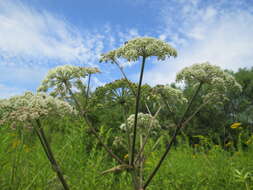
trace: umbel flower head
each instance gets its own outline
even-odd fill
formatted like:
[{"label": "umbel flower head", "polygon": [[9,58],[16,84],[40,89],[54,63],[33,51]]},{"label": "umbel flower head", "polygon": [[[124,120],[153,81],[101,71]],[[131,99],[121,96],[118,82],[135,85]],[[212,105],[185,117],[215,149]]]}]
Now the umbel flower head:
[{"label": "umbel flower head", "polygon": [[207,62],[204,63],[199,64],[195,64],[185,68],[177,74],[176,78],[177,82],[183,81],[184,82],[189,85],[195,86],[201,83],[201,84],[205,85],[205,84],[210,86],[211,87],[206,89],[207,93],[205,96],[203,96],[206,100],[209,99],[217,100],[217,98],[221,98],[225,99],[227,98],[226,96],[228,92],[232,91],[236,93],[241,91],[241,87],[239,83],[237,83],[234,77],[228,73],[223,71],[220,67],[211,64]]},{"label": "umbel flower head", "polygon": [[100,72],[98,68],[84,67],[75,66],[69,65],[65,65],[63,66],[59,66],[55,68],[50,70],[40,86],[37,91],[40,92],[46,92],[50,89],[52,90],[50,94],[53,96],[58,96],[65,97],[68,92],[67,88],[71,88],[74,86],[78,88],[84,87],[82,79],[83,80],[88,74],[92,74]]},{"label": "umbel flower head", "polygon": [[169,85],[158,85],[153,88],[153,89],[154,96],[156,96],[156,100],[162,103],[163,105],[163,99],[170,105],[175,105],[187,103],[187,99],[184,96],[182,90],[170,87]]},{"label": "umbel flower head", "polygon": [[[159,121],[151,115],[150,114],[138,113],[138,129],[140,133],[145,134],[150,127],[153,130],[151,131],[155,131],[155,129],[160,129]],[[120,129],[124,131],[130,130],[130,131],[132,130],[134,125],[134,121],[135,115],[133,114],[128,117],[127,122],[120,125]]]},{"label": "umbel flower head", "polygon": [[137,38],[130,40],[121,47],[117,49],[101,55],[100,63],[101,62],[112,62],[112,63],[118,58],[123,58],[129,61],[137,61],[140,57],[144,57],[147,58],[152,56],[156,56],[158,60],[164,60],[169,57],[171,56],[176,57],[177,53],[175,49],[170,46],[170,45],[163,41],[155,38],[147,37],[143,37],[141,38]]},{"label": "umbel flower head", "polygon": [[0,116],[0,124],[6,124],[4,123],[15,124],[21,124],[29,123],[36,120],[41,119],[58,116],[63,116],[67,114],[75,114],[76,112],[73,107],[68,104],[68,103],[48,95],[44,93],[40,93],[34,94],[31,92],[27,92],[23,94],[25,95],[10,97],[12,98],[1,100],[0,103],[0,110],[2,110]]},{"label": "umbel flower head", "polygon": [[135,84],[130,82],[125,79],[119,79],[100,87],[96,88],[96,89],[93,95],[93,100],[105,103],[109,103],[109,104],[113,103],[128,104],[133,104],[133,98],[134,98],[133,94],[132,89],[135,90],[136,86]]}]

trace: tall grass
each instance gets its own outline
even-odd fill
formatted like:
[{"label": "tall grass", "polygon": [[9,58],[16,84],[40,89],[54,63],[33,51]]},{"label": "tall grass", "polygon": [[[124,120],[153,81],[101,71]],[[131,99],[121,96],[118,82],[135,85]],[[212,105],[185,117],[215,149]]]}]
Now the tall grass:
[{"label": "tall grass", "polygon": [[[218,145],[213,144],[207,149],[200,145],[192,147],[186,143],[181,142],[177,147],[173,147],[171,154],[165,161],[164,165],[155,177],[148,189],[159,190],[212,190],[216,189],[223,190],[239,190],[246,189],[248,190],[253,188],[253,146],[250,144],[245,150],[239,149],[224,150]],[[47,136],[51,136],[50,143],[57,159],[63,171],[65,177],[71,189],[75,190],[86,189],[130,190],[132,188],[129,184],[131,179],[127,172],[113,173],[102,175],[101,172],[116,165],[96,140],[87,133],[84,132],[85,126],[74,124],[67,120],[64,122],[65,128],[57,131],[51,131],[48,125],[46,129]],[[56,190],[62,188],[45,155],[34,133],[30,131],[15,131],[1,126],[0,131],[0,190],[34,190],[45,189]],[[161,140],[156,151],[152,152],[146,162],[146,173],[150,173],[162,153],[165,149],[165,144],[166,140]],[[105,132],[104,136],[110,136]],[[151,142],[148,148],[151,149]]]}]

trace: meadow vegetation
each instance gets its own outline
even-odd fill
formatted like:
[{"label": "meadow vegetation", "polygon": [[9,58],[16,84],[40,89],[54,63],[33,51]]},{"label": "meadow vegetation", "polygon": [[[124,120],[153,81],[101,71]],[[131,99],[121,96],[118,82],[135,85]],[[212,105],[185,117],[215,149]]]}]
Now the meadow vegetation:
[{"label": "meadow vegetation", "polygon": [[[51,69],[39,87],[37,93],[27,92],[22,95],[0,100],[0,189],[26,190],[35,189],[113,189],[156,190],[163,189],[174,190],[178,189],[193,190],[253,189],[253,137],[252,133],[253,121],[253,69],[240,69],[236,72],[228,71],[207,62],[203,63],[197,63],[185,68],[178,73],[175,82],[167,85],[157,85],[153,87],[142,83],[146,64],[178,56],[176,50],[168,44],[158,39],[145,37],[130,40],[119,48],[102,55],[100,61],[114,64],[122,74],[122,78],[90,91],[90,79],[101,72],[98,68],[84,67],[68,65],[61,66]],[[121,64],[123,61],[140,62],[140,77],[138,83],[134,83],[128,79]]]}]

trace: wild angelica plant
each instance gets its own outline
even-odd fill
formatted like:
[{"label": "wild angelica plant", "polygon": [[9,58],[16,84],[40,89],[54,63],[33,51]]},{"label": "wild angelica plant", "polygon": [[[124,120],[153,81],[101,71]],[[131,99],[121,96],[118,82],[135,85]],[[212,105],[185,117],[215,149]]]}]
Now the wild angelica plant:
[{"label": "wild angelica plant", "polygon": [[27,92],[23,95],[19,96],[15,96],[0,102],[1,117],[0,118],[0,124],[8,124],[14,128],[26,128],[28,127],[34,129],[39,139],[45,153],[52,166],[63,186],[65,190],[68,190],[69,188],[65,180],[62,172],[56,160],[52,150],[49,143],[47,139],[43,128],[42,121],[46,119],[58,117],[62,117],[67,114],[77,114],[73,107],[66,102],[53,97],[48,95],[44,93],[40,93],[34,94],[30,92]]},{"label": "wild angelica plant", "polygon": [[[109,62],[114,63],[120,67],[120,66],[117,60],[119,58],[125,59],[128,61],[137,61],[141,58],[141,70],[138,85],[136,96],[135,112],[135,116],[133,130],[132,142],[131,146],[130,165],[132,169],[132,173],[134,185],[135,189],[142,189],[141,185],[140,185],[137,180],[136,168],[134,162],[136,150],[135,151],[137,131],[138,118],[139,106],[141,95],[141,90],[142,82],[144,71],[146,60],[147,59],[154,56],[157,57],[157,60],[164,60],[172,56],[174,57],[178,56],[176,50],[166,43],[158,39],[146,37],[142,38],[138,38],[130,40],[121,47],[115,50],[109,52],[105,54],[102,54],[100,61],[103,62]],[[125,79],[127,77],[124,74]],[[124,73],[121,69],[122,73]]]},{"label": "wild angelica plant", "polygon": [[[185,105],[185,110],[178,120],[174,117],[173,121],[176,125],[176,129],[170,141],[166,146],[166,150],[144,184],[138,183],[140,177],[135,170],[137,170],[134,164],[136,129],[138,125],[138,113],[140,96],[140,92],[145,62],[147,57],[152,56],[156,56],[163,60],[167,57],[177,55],[176,51],[169,46],[163,49],[156,46],[155,43],[159,41],[160,46],[161,47],[166,47],[159,40],[155,40],[151,38],[137,38],[129,41],[122,47],[116,50],[114,50],[102,55],[101,61],[114,63],[118,66],[125,79],[129,81],[120,64],[118,58],[124,58],[130,61],[136,61],[140,57],[142,57],[142,64],[138,88],[136,94],[136,103],[135,116],[132,139],[132,144],[130,164],[134,172],[132,176],[135,189],[146,189],[157,172],[168,154],[181,128],[185,127],[198,112],[206,105],[210,103],[215,103],[227,100],[227,92],[232,90],[236,92],[241,90],[240,86],[231,75],[222,71],[219,67],[208,64],[210,63],[196,64],[183,70],[177,75],[177,82],[183,81],[186,85],[191,85],[196,88],[195,92],[189,100],[185,98],[181,90],[168,87],[157,89],[161,100],[171,114],[174,115],[175,109],[175,100]],[[207,85],[210,85],[209,92],[207,89],[205,94],[201,96],[203,103],[193,111],[191,115],[187,117],[192,109],[193,103],[198,96],[202,88]],[[152,46],[157,48],[157,51],[151,52],[156,49],[151,48]],[[146,47],[148,47],[147,53],[145,54]],[[155,53],[160,52],[160,55]],[[162,52],[164,53],[162,57]]]},{"label": "wild angelica plant", "polygon": [[[169,87],[170,86],[159,86],[154,89],[154,98],[160,105],[156,113],[152,115],[147,105],[146,106],[149,114],[139,113],[139,107],[141,96],[141,90],[145,64],[149,57],[155,56],[159,60],[164,60],[169,57],[177,57],[177,52],[170,45],[160,40],[152,38],[138,38],[130,40],[121,47],[102,55],[100,61],[109,62],[117,65],[125,78],[135,98],[135,108],[134,113],[128,119],[124,101],[120,102],[123,106],[123,111],[125,119],[125,123],[121,126],[126,136],[127,147],[129,158],[127,163],[113,152],[98,134],[97,130],[89,120],[87,114],[89,111],[87,107],[87,102],[83,105],[78,97],[76,92],[80,92],[86,97],[86,101],[88,101],[89,88],[91,75],[100,72],[95,68],[91,68],[72,66],[69,65],[57,67],[49,72],[38,91],[51,92],[50,94],[65,100],[72,100],[75,104],[79,113],[85,120],[89,128],[110,156],[117,161],[119,165],[102,173],[118,171],[126,171],[130,173],[135,190],[143,190],[147,188],[154,177],[157,173],[175,141],[180,130],[187,125],[196,114],[207,104],[220,102],[228,100],[226,95],[232,91],[236,92],[241,90],[240,85],[235,81],[233,77],[219,68],[208,63],[198,64],[188,67],[179,72],[177,76],[177,82],[183,82],[185,86],[195,87],[195,91],[190,98],[185,96],[182,90]],[[159,129],[159,123],[157,117],[161,109],[167,109],[171,115],[176,113],[178,104],[186,109],[179,117],[175,117],[173,121],[176,127],[175,131],[166,147],[166,149],[154,169],[146,179],[144,173],[144,165],[147,158],[147,152],[145,152],[145,146],[151,135],[157,129]],[[137,61],[141,58],[141,70],[137,90],[135,88],[128,79],[119,61],[124,58],[128,61]],[[41,139],[42,144],[49,159],[53,159],[45,139],[43,130],[39,130],[38,135]],[[195,108],[194,101],[198,98],[202,99],[202,104]],[[35,120],[36,129],[41,129],[39,120]],[[83,83],[88,75],[88,87]],[[1,112],[0,115],[2,117],[5,112]],[[8,106],[4,108],[8,110]]]},{"label": "wild angelica plant", "polygon": [[[196,89],[190,100],[189,100],[187,104],[184,112],[180,119],[176,124],[176,128],[174,133],[166,147],[166,149],[164,153],[157,164],[152,172],[149,176],[143,187],[145,190],[161,166],[169,152],[180,130],[185,127],[198,112],[206,105],[210,103],[216,104],[223,101],[228,100],[227,93],[230,91],[239,92],[241,91],[241,87],[236,81],[233,76],[223,71],[220,67],[212,65],[207,62],[206,63],[196,64],[189,67],[184,68],[182,71],[177,74],[177,82],[184,82],[185,85],[193,85]],[[193,103],[197,97],[203,99],[203,103],[196,108],[193,107]],[[206,89],[205,93],[198,97],[203,87],[210,87]],[[166,103],[166,100],[162,94],[161,96]],[[190,111],[192,112],[190,115]]]},{"label": "wild angelica plant", "polygon": [[86,76],[101,72],[96,68],[83,67],[64,65],[66,66],[60,66],[53,69],[49,71],[48,75],[46,77],[42,82],[41,86],[38,88],[38,92],[39,91],[43,90],[45,92],[52,90],[53,94],[57,94],[59,88],[60,90],[60,95],[62,99],[70,98],[73,100],[81,117],[85,119],[86,123],[91,131],[104,148],[109,154],[111,157],[115,159],[118,163],[123,164],[124,164],[123,160],[119,158],[116,154],[114,154],[110,148],[105,144],[95,128],[90,121],[87,114],[88,112],[87,107],[87,103],[83,106],[73,90],[75,89],[80,90],[79,86],[85,87],[84,81]]}]

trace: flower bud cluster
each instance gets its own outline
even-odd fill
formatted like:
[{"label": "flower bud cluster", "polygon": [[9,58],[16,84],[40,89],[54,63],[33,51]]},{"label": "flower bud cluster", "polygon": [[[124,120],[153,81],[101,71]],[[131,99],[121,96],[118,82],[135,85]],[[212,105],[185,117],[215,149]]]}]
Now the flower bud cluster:
[{"label": "flower bud cluster", "polygon": [[153,56],[156,56],[158,60],[164,60],[169,57],[172,56],[176,58],[177,54],[176,50],[166,43],[161,40],[153,38],[147,37],[143,37],[141,38],[137,38],[130,40],[121,47],[117,49],[101,55],[100,63],[101,62],[106,62],[110,61],[112,62],[118,58],[123,58],[127,60],[128,61],[136,61],[141,57],[145,57],[145,58]]},{"label": "flower bud cluster", "polygon": [[75,114],[76,112],[73,107],[66,102],[60,100],[44,93],[40,93],[34,94],[31,92],[27,92],[23,94],[25,95],[10,97],[12,98],[1,100],[0,103],[0,111],[1,109],[0,118],[0,124],[9,123],[13,124],[18,123],[25,123],[40,119],[47,118],[51,116],[63,116],[67,114]]},{"label": "flower bud cluster", "polygon": [[[143,131],[143,133],[149,128],[156,129],[160,129],[160,125],[158,120],[156,119],[151,115],[150,114],[138,113],[138,122],[137,129],[140,130],[141,134]],[[135,115],[133,114],[129,116],[127,120],[127,126],[126,123],[121,124],[120,127],[121,130],[125,131],[133,129],[134,125],[134,123]]]},{"label": "flower bud cluster", "polygon": [[187,103],[188,100],[184,97],[182,90],[170,87],[169,85],[156,85],[158,86],[154,87],[154,94],[157,95],[156,98],[158,101],[163,102],[162,98],[163,99],[169,104],[172,105],[183,104]]}]

